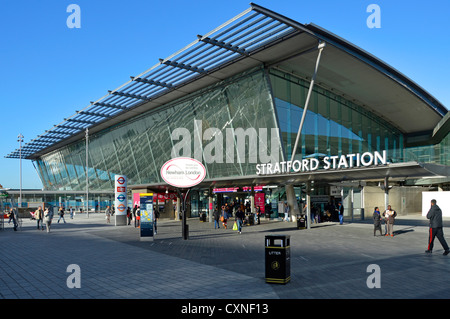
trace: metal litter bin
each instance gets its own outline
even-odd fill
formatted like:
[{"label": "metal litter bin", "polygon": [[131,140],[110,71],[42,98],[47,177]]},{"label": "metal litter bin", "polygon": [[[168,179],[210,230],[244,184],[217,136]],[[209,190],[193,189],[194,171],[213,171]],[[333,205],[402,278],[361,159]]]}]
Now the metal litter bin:
[{"label": "metal litter bin", "polygon": [[265,272],[266,282],[268,283],[287,284],[290,280],[290,235],[266,235],[265,238]]},{"label": "metal litter bin", "polygon": [[297,218],[297,229],[305,229],[306,227],[306,220],[305,215],[298,215]]}]

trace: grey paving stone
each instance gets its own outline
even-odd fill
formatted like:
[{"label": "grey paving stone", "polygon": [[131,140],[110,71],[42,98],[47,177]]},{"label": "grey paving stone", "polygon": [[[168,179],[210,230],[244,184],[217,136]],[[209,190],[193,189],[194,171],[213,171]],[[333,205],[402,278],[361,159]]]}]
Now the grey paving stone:
[{"label": "grey paving stone", "polygon": [[[122,226],[106,225],[102,215],[92,214],[88,217],[80,215],[64,224],[55,224],[50,233],[35,230],[35,221],[24,220],[22,231],[15,232],[8,228],[0,232],[0,272],[0,298],[87,299],[256,299],[362,299],[382,298],[388,293],[392,299],[440,298],[450,298],[450,256],[443,256],[439,242],[435,243],[436,251],[431,255],[424,255],[428,233],[426,221],[420,218],[399,219],[395,227],[396,237],[373,236],[373,226],[367,222],[347,222],[343,225],[332,223],[319,224],[308,230],[297,230],[294,223],[262,221],[261,225],[245,226],[241,235],[231,229],[214,229],[213,223],[204,223],[194,219],[189,219],[190,235],[189,241],[181,239],[181,222],[162,220],[158,222],[158,233],[153,242],[139,241],[138,230],[132,226]],[[265,258],[264,237],[269,234],[285,234],[291,236],[291,281],[285,285],[274,285],[265,283]],[[69,264],[78,264],[81,270],[81,288],[67,288],[66,281],[70,274],[66,270]],[[367,288],[366,281],[369,275],[366,267],[371,264],[379,265],[381,272],[381,288]],[[444,233],[448,241],[450,229],[445,226]]]}]

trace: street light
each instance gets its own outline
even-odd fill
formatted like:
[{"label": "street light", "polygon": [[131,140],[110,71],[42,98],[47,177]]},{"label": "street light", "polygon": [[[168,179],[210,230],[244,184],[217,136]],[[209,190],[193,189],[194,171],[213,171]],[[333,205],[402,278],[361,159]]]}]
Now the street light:
[{"label": "street light", "polygon": [[88,170],[88,155],[89,137],[89,130],[87,127],[85,131],[86,143],[86,208],[87,218],[89,218],[89,202],[88,204],[89,196],[89,189]]},{"label": "street light", "polygon": [[21,148],[24,136],[20,133],[18,136],[19,148],[19,162],[20,170],[19,174],[20,182],[20,186],[19,197],[18,208],[21,208],[22,200],[22,159]]}]

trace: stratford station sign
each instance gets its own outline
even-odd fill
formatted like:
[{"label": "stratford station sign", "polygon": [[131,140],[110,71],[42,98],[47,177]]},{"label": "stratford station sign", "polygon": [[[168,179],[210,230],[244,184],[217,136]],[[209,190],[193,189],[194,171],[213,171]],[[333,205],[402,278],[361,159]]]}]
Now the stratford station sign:
[{"label": "stratford station sign", "polygon": [[387,159],[387,153],[385,149],[381,153],[377,151],[373,152],[369,152],[343,155],[337,156],[325,156],[321,159],[313,158],[303,158],[302,160],[284,161],[272,163],[258,164],[256,166],[256,175],[271,175],[289,173],[294,172],[294,173],[315,171],[319,169],[324,170],[336,170],[359,167],[364,167],[384,165],[388,164]]}]

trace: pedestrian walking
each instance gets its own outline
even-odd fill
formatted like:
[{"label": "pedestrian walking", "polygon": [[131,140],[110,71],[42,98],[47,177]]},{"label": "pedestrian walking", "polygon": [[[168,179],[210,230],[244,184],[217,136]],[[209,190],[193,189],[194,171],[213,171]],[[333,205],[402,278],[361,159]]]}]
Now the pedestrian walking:
[{"label": "pedestrian walking", "polygon": [[18,223],[18,215],[15,209],[11,207],[9,215],[9,218],[8,225],[12,219],[13,222],[13,227],[14,231],[17,231]]},{"label": "pedestrian walking", "polygon": [[380,236],[382,236],[381,223],[382,219],[381,214],[378,207],[375,207],[373,215],[374,227],[374,236],[376,236],[376,231],[379,230],[380,234]]},{"label": "pedestrian walking", "polygon": [[289,216],[290,212],[290,208],[287,202],[285,202],[285,206],[284,211],[285,215],[284,216],[284,221],[286,222],[290,221],[290,217]]},{"label": "pedestrian walking", "polygon": [[257,206],[256,215],[257,219],[257,223],[259,226],[260,222],[261,214],[261,210],[260,206]]},{"label": "pedestrian walking", "polygon": [[74,211],[71,205],[69,209],[70,217],[72,220],[74,215]]},{"label": "pedestrian walking", "polygon": [[37,227],[38,231],[40,226],[41,226],[41,230],[44,230],[43,220],[44,216],[44,211],[43,211],[41,206],[39,206],[37,210],[35,212],[35,218],[37,221]]},{"label": "pedestrian walking", "polygon": [[344,208],[341,202],[338,203],[337,211],[340,225],[344,224],[343,223],[344,213]]},{"label": "pedestrian walking", "polygon": [[134,220],[134,227],[136,227],[137,220],[136,218],[136,214],[138,207],[139,206],[135,205],[132,211],[132,217]]},{"label": "pedestrian walking", "polygon": [[158,208],[156,208],[154,212],[154,230],[156,236],[157,233],[157,220],[159,219],[160,213]]},{"label": "pedestrian walking", "polygon": [[241,235],[242,229],[243,220],[245,219],[245,214],[244,212],[240,207],[236,213],[236,219],[238,231]]},{"label": "pedestrian walking", "polygon": [[136,216],[137,224],[136,222],[137,226],[135,227],[140,227],[140,206],[139,205],[136,212]]},{"label": "pedestrian walking", "polygon": [[48,232],[49,234],[53,216],[53,211],[48,208],[46,208],[43,215],[44,217],[44,219],[43,219],[46,225],[47,234]]},{"label": "pedestrian walking", "polygon": [[108,205],[105,211],[105,215],[106,221],[108,223],[110,223],[111,211],[110,205],[109,207]]},{"label": "pedestrian walking", "polygon": [[127,207],[127,215],[128,225],[131,225],[132,215],[130,207]]},{"label": "pedestrian walking", "polygon": [[428,253],[432,253],[434,245],[434,240],[436,236],[444,249],[443,255],[448,255],[450,251],[447,243],[444,237],[443,230],[442,211],[434,198],[431,202],[431,206],[428,212],[426,217],[430,220],[430,224],[428,244],[428,249],[424,252]]},{"label": "pedestrian walking", "polygon": [[59,223],[61,219],[62,218],[65,224],[66,222],[64,218],[64,212],[65,214],[63,207],[59,207],[59,211],[58,212],[59,218],[57,223]]},{"label": "pedestrian walking", "polygon": [[396,218],[397,214],[392,208],[391,205],[388,205],[387,210],[386,209],[383,213],[383,217],[385,218],[385,222],[387,226],[387,231],[385,235],[385,236],[389,236],[393,237],[393,229],[395,221],[395,216]]},{"label": "pedestrian walking", "polygon": [[217,207],[217,205],[213,213],[214,223],[214,228],[216,229],[220,228],[220,222],[219,224],[220,217],[220,213]]},{"label": "pedestrian walking", "polygon": [[222,205],[221,220],[225,229],[227,229],[227,222],[229,215],[229,213],[227,207],[223,206]]}]

